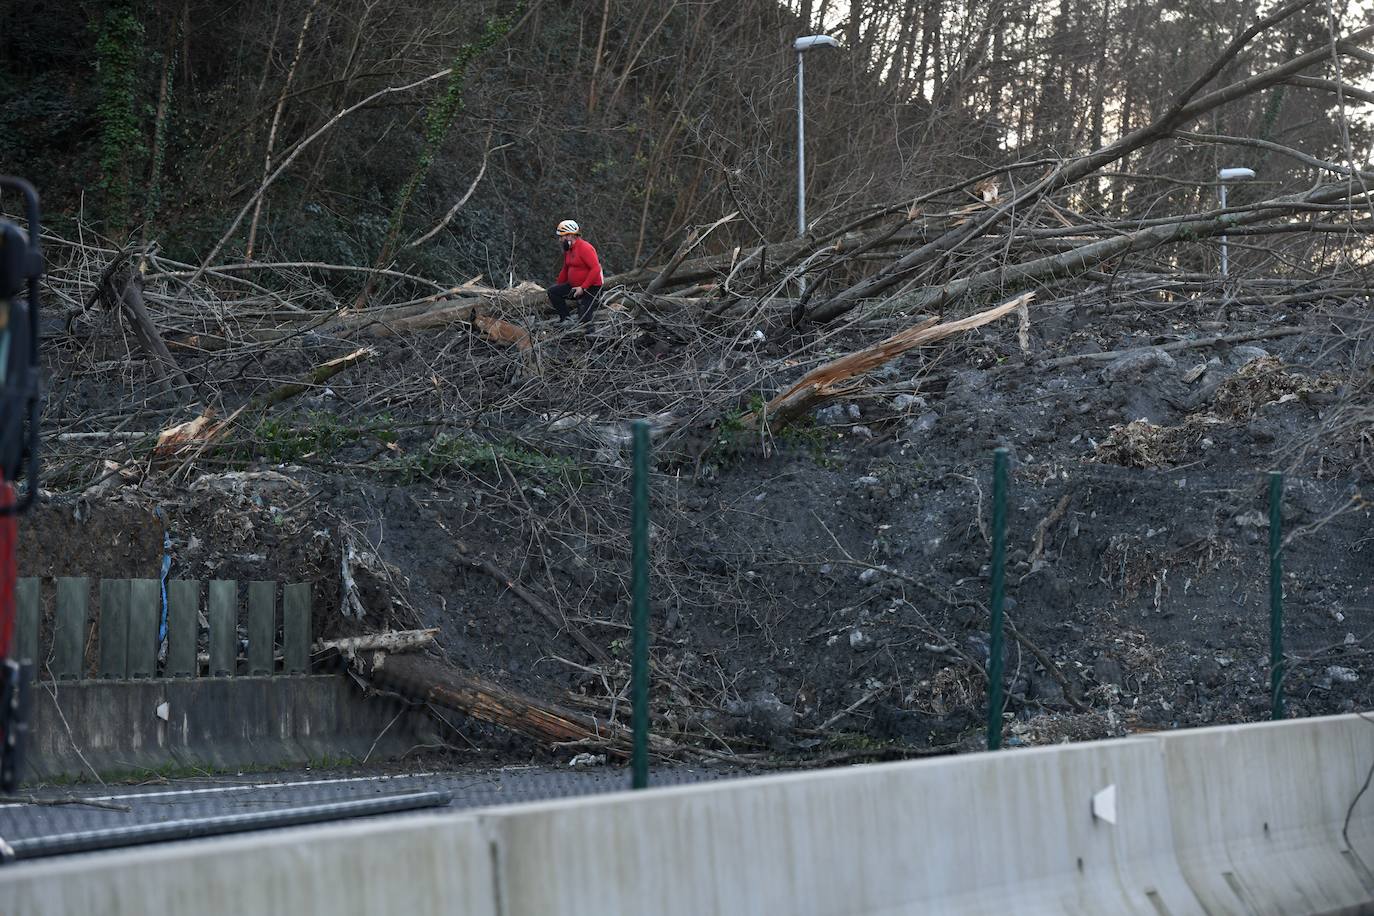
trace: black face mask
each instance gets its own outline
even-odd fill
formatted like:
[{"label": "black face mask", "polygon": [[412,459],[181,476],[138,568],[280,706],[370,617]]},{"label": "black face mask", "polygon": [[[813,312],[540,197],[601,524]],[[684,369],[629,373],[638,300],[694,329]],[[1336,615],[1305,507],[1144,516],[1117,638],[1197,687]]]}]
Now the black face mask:
[{"label": "black face mask", "polygon": [[561,243],[564,251],[570,250],[573,246],[575,240],[568,238],[564,238]]}]

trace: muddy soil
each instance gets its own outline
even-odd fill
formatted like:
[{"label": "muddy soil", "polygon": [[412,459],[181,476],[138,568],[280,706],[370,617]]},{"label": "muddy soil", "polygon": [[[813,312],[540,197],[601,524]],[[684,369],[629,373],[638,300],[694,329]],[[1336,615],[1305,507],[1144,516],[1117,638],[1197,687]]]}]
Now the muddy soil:
[{"label": "muddy soil", "polygon": [[[1337,312],[1296,313],[1241,303],[1221,321],[1176,303],[1070,302],[1034,319],[1027,351],[1012,320],[896,361],[798,427],[754,447],[730,437],[731,411],[672,417],[657,442],[651,527],[656,716],[663,730],[704,744],[796,754],[857,747],[972,748],[980,745],[989,647],[989,534],[993,449],[1011,453],[1006,612],[1022,638],[1006,640],[1008,743],[1034,744],[1267,717],[1269,710],[1268,470],[1287,471],[1283,511],[1289,715],[1315,715],[1371,706],[1374,688],[1367,638],[1374,622],[1374,527],[1360,491],[1370,483],[1362,435],[1349,432],[1371,361],[1359,325]],[[374,361],[281,412],[297,428],[346,430],[291,439],[274,432],[188,477],[154,473],[83,500],[52,501],[26,520],[21,575],[156,576],[167,530],[174,576],[314,580],[321,634],[422,624],[441,628],[441,646],[454,662],[555,700],[574,695],[615,718],[625,717],[629,607],[629,461],[615,415],[552,435],[547,405],[505,393],[530,389],[530,369],[510,354],[467,377],[438,377],[432,366],[455,347],[481,346],[448,331],[385,342]],[[669,348],[610,317],[602,336],[549,338],[540,347],[566,362],[604,357],[642,362],[647,390],[669,395],[685,382],[656,372]],[[517,580],[616,659],[600,667],[500,580]],[[366,555],[362,620],[340,616],[340,569],[349,548]],[[244,378],[290,375],[342,350],[324,342],[316,350],[266,357]],[[739,364],[775,363],[796,342],[770,327],[764,347],[725,354]],[[65,386],[71,409],[132,394],[74,376]],[[1183,339],[1281,328],[1302,333],[1191,349],[1168,348]],[[873,341],[881,331],[857,327],[826,342],[837,354]],[[780,365],[761,375],[765,397],[801,371]],[[490,560],[504,576],[473,567],[472,556]],[[445,384],[472,397],[446,397]]]}]

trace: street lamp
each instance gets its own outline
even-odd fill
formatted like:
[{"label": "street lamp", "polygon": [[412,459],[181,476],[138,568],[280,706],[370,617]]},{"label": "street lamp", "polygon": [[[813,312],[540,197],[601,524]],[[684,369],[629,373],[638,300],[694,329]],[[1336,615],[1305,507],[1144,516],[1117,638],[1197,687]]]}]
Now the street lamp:
[{"label": "street lamp", "polygon": [[[1225,210],[1227,206],[1227,182],[1247,180],[1257,177],[1254,170],[1246,167],[1229,167],[1218,170],[1218,178],[1220,182],[1219,196],[1221,210]],[[1221,275],[1224,280],[1228,275],[1228,259],[1227,236],[1223,233],[1220,240],[1221,260]]]},{"label": "street lamp", "polygon": [[827,35],[813,35],[797,38],[794,42],[794,48],[797,54],[798,130],[798,215],[799,237],[806,234],[804,144],[804,66],[803,61],[805,52],[813,48],[838,47],[838,41]]}]

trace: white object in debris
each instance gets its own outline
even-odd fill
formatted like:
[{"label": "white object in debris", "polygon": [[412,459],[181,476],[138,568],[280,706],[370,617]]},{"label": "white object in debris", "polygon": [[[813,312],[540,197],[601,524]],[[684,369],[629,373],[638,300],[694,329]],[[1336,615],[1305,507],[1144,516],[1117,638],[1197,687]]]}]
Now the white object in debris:
[{"label": "white object in debris", "polygon": [[1117,821],[1116,792],[1116,784],[1111,784],[1094,795],[1092,799],[1092,812],[1094,817],[1115,825]]},{"label": "white object in debris", "polygon": [[157,705],[155,712],[157,717],[163,721],[169,721],[170,715],[170,707],[168,702],[164,701]]},{"label": "white object in debris", "polygon": [[1326,674],[1332,681],[1342,683],[1356,683],[1359,679],[1358,673],[1352,668],[1341,666],[1331,666],[1326,669]]}]

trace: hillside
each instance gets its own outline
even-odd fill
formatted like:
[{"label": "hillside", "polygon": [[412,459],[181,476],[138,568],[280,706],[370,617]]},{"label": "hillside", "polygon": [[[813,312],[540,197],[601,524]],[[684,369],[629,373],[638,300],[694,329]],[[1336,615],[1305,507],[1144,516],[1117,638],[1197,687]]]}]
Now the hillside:
[{"label": "hillside", "polygon": [[[1031,744],[1264,716],[1268,709],[1267,471],[1284,470],[1290,710],[1301,716],[1369,705],[1370,517],[1369,179],[1361,81],[1374,26],[1329,20],[1314,4],[1149,16],[1139,5],[1023,4],[929,16],[911,2],[853,3],[846,20],[824,3],[496,3],[458,5],[119,3],[102,11],[3,12],[3,129],[29,139],[12,165],[41,183],[49,204],[44,505],[27,522],[21,575],[155,576],[168,542],[175,576],[315,579],[322,636],[437,627],[431,662],[618,725],[626,716],[629,567],[629,427],[642,418],[654,427],[652,522],[655,732],[678,752],[772,764],[950,752],[975,745],[987,699],[991,452],[1010,450],[1008,735]],[[550,229],[569,214],[583,222],[608,266],[604,307],[590,328],[554,325],[541,290],[557,263]],[[845,52],[808,57],[810,228],[793,230],[794,35],[822,26],[845,36]],[[524,756],[551,743],[499,734],[474,718],[452,726],[451,743]],[[1258,173],[1218,202],[1217,166],[1245,162]]]}]

